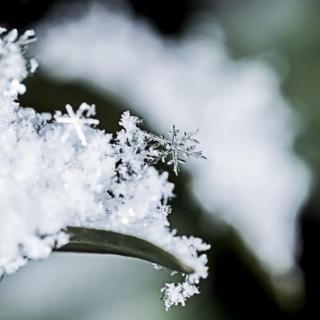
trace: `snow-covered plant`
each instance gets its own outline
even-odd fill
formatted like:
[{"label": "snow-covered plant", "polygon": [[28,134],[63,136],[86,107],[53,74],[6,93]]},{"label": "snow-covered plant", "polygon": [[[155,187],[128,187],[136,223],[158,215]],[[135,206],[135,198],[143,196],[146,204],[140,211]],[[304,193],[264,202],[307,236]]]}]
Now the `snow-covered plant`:
[{"label": "snow-covered plant", "polygon": [[168,172],[159,173],[152,163],[162,159],[174,164],[174,171],[178,173],[178,161],[191,156],[203,157],[202,153],[195,150],[194,132],[179,136],[174,126],[169,139],[139,129],[140,120],[126,112],[122,115],[120,122],[122,129],[113,136],[95,127],[100,122],[93,118],[96,107],[83,103],[76,112],[70,105],[66,106],[66,113],[58,111],[53,115],[47,113],[39,114],[34,109],[20,107],[17,99],[26,89],[22,81],[37,68],[37,60],[26,58],[25,47],[35,39],[33,31],[28,31],[19,37],[17,31],[1,29],[0,34],[0,276],[13,273],[28,261],[47,258],[53,250],[84,252],[114,253],[141,258],[181,272],[185,276],[182,283],[167,283],[162,291],[166,309],[179,304],[184,305],[186,299],[199,292],[197,285],[200,279],[207,277],[207,256],[199,253],[209,249],[209,245],[194,237],[177,236],[175,230],[171,230],[167,215],[171,211],[168,201],[172,196],[173,184],[168,181]]},{"label": "snow-covered plant", "polygon": [[[303,160],[295,154],[294,144],[299,125],[295,108],[281,93],[282,79],[260,55],[234,59],[225,45],[223,30],[210,22],[205,16],[192,20],[179,40],[167,40],[154,31],[150,24],[130,14],[125,10],[115,10],[93,3],[77,14],[69,6],[64,9],[54,10],[37,26],[42,35],[37,49],[43,60],[42,68],[57,81],[75,81],[87,84],[101,94],[108,93],[121,98],[124,103],[132,103],[132,110],[142,113],[152,128],[160,132],[168,128],[168,116],[179,127],[200,129],[199,136],[202,148],[209,161],[193,161],[187,168],[190,178],[190,190],[209,219],[214,218],[223,221],[236,230],[246,246],[250,249],[263,269],[274,279],[280,277],[286,281],[271,281],[278,289],[287,287],[287,280],[291,283],[292,277],[282,276],[295,273],[300,280],[300,273],[297,269],[296,261],[298,242],[297,217],[310,192],[311,173]],[[57,24],[57,16],[62,17]],[[214,230],[208,226],[208,232]]]}]

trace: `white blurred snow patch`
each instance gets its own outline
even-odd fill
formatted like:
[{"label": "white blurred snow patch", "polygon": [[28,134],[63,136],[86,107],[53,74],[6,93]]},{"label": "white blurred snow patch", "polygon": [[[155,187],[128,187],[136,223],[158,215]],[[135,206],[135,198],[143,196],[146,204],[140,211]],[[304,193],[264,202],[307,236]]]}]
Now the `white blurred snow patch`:
[{"label": "white blurred snow patch", "polygon": [[270,271],[277,274],[290,270],[294,265],[297,238],[296,229],[296,219],[300,209],[307,197],[310,184],[310,174],[305,165],[293,152],[294,129],[292,113],[288,104],[280,93],[278,76],[264,63],[245,60],[235,61],[230,58],[220,39],[191,32],[181,41],[166,41],[152,31],[149,26],[126,15],[119,15],[98,6],[94,6],[76,19],[65,18],[57,24],[47,20],[45,25],[39,26],[40,34],[45,28],[45,36],[40,37],[40,51],[45,69],[60,79],[80,79],[100,89],[110,91],[124,99],[127,104],[143,114],[154,128],[161,131],[169,129],[168,123],[172,123],[185,130],[200,128],[199,137],[201,148],[209,160],[193,162],[189,169],[193,179],[192,186],[193,192],[208,213],[217,215],[238,229],[247,244]]}]

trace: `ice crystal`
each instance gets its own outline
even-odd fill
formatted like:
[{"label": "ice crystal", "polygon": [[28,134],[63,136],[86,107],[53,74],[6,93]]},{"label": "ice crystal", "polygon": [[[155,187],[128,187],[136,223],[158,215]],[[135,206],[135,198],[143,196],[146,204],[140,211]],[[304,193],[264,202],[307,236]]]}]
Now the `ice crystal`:
[{"label": "ice crystal", "polygon": [[195,158],[199,158],[206,159],[206,158],[201,151],[196,151],[197,144],[200,143],[193,136],[199,131],[197,130],[193,132],[186,133],[185,131],[182,135],[178,135],[180,130],[173,125],[172,130],[168,132],[169,136],[169,139],[162,136],[160,137],[150,133],[148,135],[150,142],[154,143],[153,147],[156,151],[156,156],[153,160],[156,162],[161,160],[169,165],[173,165],[174,171],[176,175],[178,175],[179,167],[179,163],[185,163],[187,159],[191,157]]},{"label": "ice crystal", "polygon": [[[168,203],[173,194],[173,184],[168,181],[168,172],[160,173],[150,164],[150,160],[162,155],[163,158],[192,154],[194,149],[187,146],[187,142],[192,141],[193,133],[179,139],[175,130],[170,141],[147,133],[139,128],[140,120],[126,112],[122,115],[120,122],[122,129],[113,136],[95,128],[99,121],[89,117],[95,115],[95,107],[83,103],[75,113],[70,105],[66,105],[67,115],[58,111],[54,115],[37,113],[33,108],[21,108],[17,101],[18,95],[26,91],[22,81],[29,73],[35,70],[37,63],[25,56],[25,46],[34,40],[34,32],[28,31],[19,38],[16,30],[9,32],[1,28],[0,35],[0,216],[0,276],[14,272],[29,261],[47,258],[54,248],[67,244],[70,239],[65,231],[67,226],[79,226],[113,231],[135,236],[153,243],[173,254],[193,269],[194,273],[185,277],[183,284],[167,284],[163,291],[166,308],[179,303],[183,305],[185,300],[198,292],[196,286],[200,279],[207,276],[206,256],[199,253],[209,248],[202,240],[193,237],[177,236],[175,231],[169,228],[168,214],[172,211]],[[156,148],[154,142],[160,144]]]},{"label": "ice crystal", "polygon": [[[87,118],[91,115],[95,115],[95,106],[93,105],[91,106],[83,102],[80,106],[76,113],[75,113],[70,105],[66,105],[66,109],[69,116],[61,116],[61,113],[59,112],[56,113],[55,118],[57,123],[68,124],[72,124],[83,146],[87,145],[86,138],[82,128],[85,125],[91,126],[92,125],[94,126],[99,124],[99,120]],[[65,141],[68,135],[67,134],[63,137],[63,141]],[[82,115],[86,112],[85,116]]]}]

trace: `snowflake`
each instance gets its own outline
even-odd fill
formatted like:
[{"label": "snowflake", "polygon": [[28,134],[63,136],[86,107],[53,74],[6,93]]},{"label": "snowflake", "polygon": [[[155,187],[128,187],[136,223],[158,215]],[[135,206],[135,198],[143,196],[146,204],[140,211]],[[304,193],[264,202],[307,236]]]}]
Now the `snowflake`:
[{"label": "snowflake", "polygon": [[[59,112],[56,113],[55,118],[57,123],[72,124],[83,146],[87,145],[86,137],[83,131],[83,126],[88,125],[86,126],[91,126],[91,125],[95,126],[99,124],[99,120],[95,119],[87,118],[90,116],[95,114],[95,109],[94,105],[91,106],[85,103],[82,103],[76,113],[74,113],[73,109],[70,105],[66,105],[66,109],[69,116],[61,116],[61,113]],[[66,140],[69,134],[66,132],[62,139],[64,141]],[[82,115],[86,112],[85,116]]]},{"label": "snowflake", "polygon": [[199,158],[206,159],[206,158],[201,151],[196,151],[197,144],[200,143],[194,137],[198,132],[198,130],[180,135],[179,134],[180,130],[173,125],[172,130],[168,132],[170,138],[166,138],[163,136],[159,136],[149,133],[147,133],[150,142],[153,143],[153,148],[155,152],[154,162],[157,162],[161,160],[169,165],[173,165],[174,171],[176,175],[178,175],[179,169],[179,163],[185,163],[187,159],[191,157],[195,158]]}]

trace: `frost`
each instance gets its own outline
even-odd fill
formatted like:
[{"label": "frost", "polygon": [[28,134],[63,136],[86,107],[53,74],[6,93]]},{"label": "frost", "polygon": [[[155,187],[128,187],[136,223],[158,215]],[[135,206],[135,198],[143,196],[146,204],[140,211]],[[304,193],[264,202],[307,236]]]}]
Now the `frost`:
[{"label": "frost", "polygon": [[34,32],[28,31],[19,37],[16,30],[9,32],[1,28],[0,35],[0,212],[0,277],[15,272],[29,261],[47,258],[54,249],[68,243],[69,237],[65,230],[69,226],[76,226],[116,231],[150,241],[176,256],[193,269],[194,273],[185,277],[185,281],[180,284],[167,284],[163,290],[165,307],[168,309],[171,305],[184,304],[186,299],[199,292],[196,286],[201,278],[207,278],[207,257],[199,253],[210,248],[200,238],[177,236],[175,230],[170,230],[168,218],[171,209],[168,203],[173,194],[173,184],[168,181],[168,172],[160,173],[150,163],[156,162],[158,158],[171,158],[176,172],[178,168],[175,164],[180,156],[203,156],[188,144],[194,142],[192,133],[178,137],[178,130],[173,129],[170,141],[139,129],[140,120],[126,112],[122,115],[120,122],[122,129],[114,135],[108,134],[94,127],[100,122],[90,117],[95,116],[95,107],[84,103],[75,111],[70,105],[66,105],[67,114],[57,111],[54,115],[37,113],[34,109],[20,107],[17,101],[18,95],[25,91],[25,87],[22,83],[23,79],[37,67],[35,60],[25,57],[25,46],[34,40]]}]

